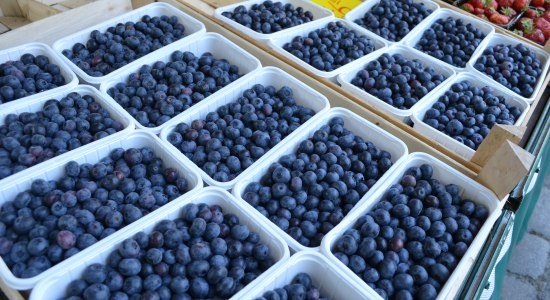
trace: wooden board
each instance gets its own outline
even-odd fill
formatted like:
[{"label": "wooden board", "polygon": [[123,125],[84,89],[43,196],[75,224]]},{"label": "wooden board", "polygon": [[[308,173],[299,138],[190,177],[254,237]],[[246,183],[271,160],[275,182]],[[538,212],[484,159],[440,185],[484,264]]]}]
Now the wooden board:
[{"label": "wooden board", "polygon": [[[23,26],[31,23],[30,21],[25,18],[21,17],[11,17],[4,16],[0,17],[0,23],[1,23],[7,27],[12,30]],[[2,46],[0,46],[0,49],[2,49]],[[0,38],[4,36],[3,34]],[[0,45],[2,45],[1,42]]]},{"label": "wooden board", "polygon": [[[30,42],[42,42],[50,45],[58,39],[67,35],[89,27],[96,24],[119,15],[128,11],[132,8],[130,0],[104,0],[93,2],[85,6],[76,8],[30,24],[27,26],[0,35],[0,50]],[[39,36],[36,32],[40,32]]]}]

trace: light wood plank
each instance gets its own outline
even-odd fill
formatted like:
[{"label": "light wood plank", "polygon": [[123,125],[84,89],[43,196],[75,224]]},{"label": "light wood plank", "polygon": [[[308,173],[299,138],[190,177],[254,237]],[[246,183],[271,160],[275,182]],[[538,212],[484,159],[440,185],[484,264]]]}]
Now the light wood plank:
[{"label": "light wood plank", "polygon": [[498,149],[501,145],[507,141],[510,141],[515,144],[519,143],[524,132],[525,128],[509,125],[504,125],[496,124],[490,131],[486,138],[482,142],[476,151],[471,161],[483,167],[494,154],[496,149]]},{"label": "light wood plank", "polygon": [[21,17],[24,15],[23,14],[17,0],[1,0],[0,3],[0,7],[2,11],[2,16],[11,17]]},{"label": "light wood plank", "polygon": [[149,4],[152,3],[157,2],[154,0],[132,0],[132,7],[135,9]]},{"label": "light wood plank", "polygon": [[[30,21],[25,18],[19,17],[0,17],[0,23],[1,23],[11,29],[11,30],[16,29],[23,26],[28,24],[31,23]],[[1,36],[3,38],[7,33]]]},{"label": "light wood plank", "polygon": [[66,7],[74,9],[75,8],[91,3],[95,1],[96,0],[66,0],[68,1],[63,1],[58,4],[60,4]]},{"label": "light wood plank", "polygon": [[55,4],[51,6],[53,8],[59,11],[59,12],[63,12],[71,9],[60,4]]},{"label": "light wood plank", "polygon": [[52,7],[39,2],[33,0],[29,0],[28,5],[28,16],[27,18],[31,21],[37,21],[48,17],[59,13],[60,11]]},{"label": "light wood plank", "polygon": [[[131,0],[105,0],[91,3],[85,6],[73,9],[30,24],[22,28],[8,32],[0,36],[0,49],[3,49],[34,41],[42,42],[50,45],[58,39],[101,22],[122,14],[131,10]],[[40,31],[40,35],[36,34]]]},{"label": "light wood plank", "polygon": [[0,23],[0,34],[4,33],[10,30],[8,27]]}]

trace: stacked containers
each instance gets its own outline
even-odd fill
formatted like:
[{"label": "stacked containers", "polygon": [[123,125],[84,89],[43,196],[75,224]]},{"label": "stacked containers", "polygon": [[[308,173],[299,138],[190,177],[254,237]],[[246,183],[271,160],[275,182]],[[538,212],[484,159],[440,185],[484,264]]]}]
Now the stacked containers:
[{"label": "stacked containers", "polygon": [[77,75],[82,80],[87,83],[97,87],[109,77],[119,74],[126,69],[143,64],[150,59],[158,55],[163,51],[175,50],[177,41],[162,48],[152,52],[108,74],[98,77],[94,77],[89,75],[77,66],[69,59],[62,54],[63,49],[71,49],[75,43],[80,43],[85,44],[90,37],[90,33],[95,30],[101,32],[105,32],[109,27],[114,26],[120,23],[133,22],[139,22],[143,16],[148,15],[152,17],[161,15],[176,16],[179,22],[185,26],[185,32],[184,36],[180,41],[189,42],[206,31],[203,24],[180,10],[168,4],[164,3],[156,2],[131,11],[116,18],[110,19],[94,26],[75,33],[58,40],[53,44],[53,48],[58,54]]},{"label": "stacked containers", "polygon": [[267,152],[253,164],[232,180],[227,182],[220,182],[213,179],[184,155],[175,147],[168,142],[168,136],[178,124],[183,122],[189,124],[196,119],[203,119],[210,112],[215,112],[219,107],[236,101],[243,93],[247,89],[249,89],[256,84],[269,85],[274,86],[278,91],[281,87],[286,86],[292,89],[297,104],[313,109],[316,113],[315,116],[299,127],[306,128],[325,113],[329,108],[329,104],[328,99],[318,92],[288,74],[277,68],[271,67],[266,67],[256,72],[247,78],[218,93],[196,105],[181,115],[168,122],[160,134],[161,138],[179,158],[183,162],[194,167],[201,175],[203,179],[208,185],[221,187],[227,189],[231,189],[240,179],[260,165],[263,158],[267,158],[273,155],[299,132],[298,130],[284,138],[280,143]]}]

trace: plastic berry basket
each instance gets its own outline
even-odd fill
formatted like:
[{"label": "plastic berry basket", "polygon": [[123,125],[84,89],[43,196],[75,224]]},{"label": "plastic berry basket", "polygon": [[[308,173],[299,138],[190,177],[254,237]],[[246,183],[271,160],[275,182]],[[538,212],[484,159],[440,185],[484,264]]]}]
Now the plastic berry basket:
[{"label": "plastic berry basket", "polygon": [[250,214],[229,192],[213,187],[209,187],[192,196],[177,199],[171,209],[146,220],[139,220],[133,225],[126,228],[102,248],[94,252],[88,252],[80,257],[80,261],[67,265],[64,269],[38,284],[31,294],[30,299],[58,299],[64,296],[67,285],[73,280],[80,278],[83,270],[88,266],[95,263],[106,263],[109,254],[118,247],[119,243],[141,231],[148,233],[152,232],[156,224],[162,220],[172,220],[178,218],[183,207],[190,203],[205,203],[209,205],[218,205],[222,207],[224,213],[231,213],[236,215],[242,224],[247,225],[251,231],[256,232],[260,235],[261,241],[269,247],[275,264],[270,268],[232,297],[230,299],[240,299],[259,282],[268,281],[269,270],[278,269],[289,257],[289,250],[283,239],[261,221]]},{"label": "plastic berry basket", "polygon": [[[373,7],[381,2],[381,0],[375,0],[373,1],[365,1],[361,4],[354,8],[349,12],[345,15],[345,19],[355,24],[355,21],[364,17],[365,14],[373,8]],[[408,34],[399,41],[396,42],[387,40],[381,37],[380,38],[384,40],[388,45],[398,44],[403,40],[410,35],[413,29],[418,27],[437,11],[441,7],[436,3],[429,0],[413,0],[414,3],[424,3],[425,6],[433,11],[431,14],[410,30]],[[364,28],[359,25],[358,26],[370,32],[368,29]]]},{"label": "plastic berry basket", "polygon": [[495,95],[505,97],[505,102],[515,106],[521,109],[522,113],[514,125],[519,126],[523,121],[529,110],[530,106],[526,101],[522,99],[515,93],[499,85],[495,85],[490,81],[485,78],[470,73],[464,72],[456,75],[440,89],[427,101],[421,104],[411,117],[413,124],[413,128],[430,139],[439,143],[444,147],[460,155],[469,160],[473,157],[475,151],[444,133],[430,126],[423,121],[426,111],[432,107],[446,91],[448,91],[453,84],[467,80],[474,86],[481,88],[487,86],[491,86],[494,90]]},{"label": "plastic berry basket", "polygon": [[335,257],[332,252],[332,248],[337,240],[348,229],[352,228],[358,219],[370,211],[374,205],[380,201],[389,187],[394,184],[400,181],[407,169],[414,166],[419,166],[426,163],[430,164],[433,168],[433,177],[439,180],[444,184],[448,184],[452,183],[461,187],[460,193],[462,197],[467,198],[478,204],[482,204],[487,207],[489,214],[487,218],[455,269],[442,287],[438,294],[437,299],[448,299],[448,294],[459,282],[461,274],[467,274],[471,268],[480,250],[489,234],[494,223],[500,215],[504,201],[499,201],[496,197],[490,190],[463,174],[433,157],[427,154],[418,152],[408,155],[407,157],[376,190],[368,200],[358,209],[354,211],[329,233],[325,237],[322,242],[322,253],[329,257],[329,259],[345,272],[348,276],[352,277],[358,287],[372,292],[377,295],[374,299],[382,299],[372,288]]},{"label": "plastic berry basket", "polygon": [[[432,14],[427,18],[418,26],[403,40],[403,44],[412,48],[414,48],[418,42],[422,37],[424,32],[432,26],[436,21],[450,17],[456,20],[460,19],[467,23],[471,24],[486,35],[480,43],[470,58],[468,62],[472,62],[474,57],[483,49],[483,45],[490,39],[495,30],[493,26],[474,17],[469,16],[453,10],[443,8]],[[468,63],[463,67],[457,67],[437,59],[440,62],[453,69],[457,72],[464,71],[467,67]]]},{"label": "plastic berry basket", "polygon": [[269,271],[269,279],[261,282],[254,286],[248,294],[244,296],[244,299],[256,299],[261,297],[265,292],[279,288],[291,283],[292,279],[299,273],[307,273],[311,278],[313,283],[319,290],[321,295],[329,298],[327,299],[372,299],[377,296],[370,291],[358,288],[350,278],[339,268],[319,252],[305,250],[295,254],[278,268]]},{"label": "plastic berry basket", "polygon": [[[149,147],[154,150],[155,155],[163,160],[164,166],[173,168],[188,180],[189,191],[158,209],[143,217],[139,220],[125,227],[45,271],[35,277],[27,278],[15,277],[2,258],[0,261],[0,275],[9,287],[18,290],[26,290],[31,289],[39,282],[59,273],[66,277],[66,270],[72,266],[81,265],[83,258],[99,252],[118,240],[118,236],[142,223],[170,213],[178,203],[187,199],[202,189],[203,185],[201,178],[194,170],[181,163],[177,159],[158,138],[152,134],[142,131],[135,131],[121,138],[105,143],[96,143],[95,147],[68,155],[53,163],[43,164],[39,172],[29,173],[19,177],[8,185],[4,184],[0,186],[0,206],[9,201],[13,200],[16,195],[29,189],[33,181],[38,179],[55,180],[63,176],[65,165],[72,160],[80,164],[85,163],[97,163],[104,157],[108,156],[113,149],[121,147],[125,149],[136,147]],[[51,297],[39,297],[39,299],[54,299]]]},{"label": "plastic berry basket", "polygon": [[23,54],[29,53],[35,55],[44,55],[51,61],[49,62],[55,64],[60,67],[61,75],[66,79],[66,84],[62,86],[58,87],[25,97],[1,104],[2,111],[7,108],[24,102],[31,101],[38,97],[52,95],[67,90],[71,89],[78,85],[78,79],[76,75],[69,67],[48,45],[41,43],[30,43],[10,48],[4,50],[0,50],[0,64],[4,63],[11,60],[19,60]]},{"label": "plastic berry basket", "polygon": [[[225,12],[232,12],[237,7],[242,5],[248,9],[253,5],[262,3],[266,0],[250,0],[221,7],[216,9],[213,16],[235,29],[247,35],[256,40],[265,41],[276,36],[283,35],[287,35],[288,30],[295,27],[303,26],[304,24],[299,25],[279,31],[274,33],[268,34],[257,32],[241,24],[222,15]],[[314,19],[306,24],[315,22],[327,18],[331,18],[334,16],[331,11],[313,2],[304,0],[275,0],[272,2],[280,2],[284,4],[290,3],[296,8],[301,7],[306,11],[310,11],[313,15]]]},{"label": "plastic berry basket", "polygon": [[534,102],[539,92],[543,88],[543,84],[548,72],[550,64],[550,54],[544,50],[534,46],[527,44],[508,36],[496,33],[492,35],[488,41],[483,45],[482,49],[473,56],[468,65],[467,70],[477,75],[485,78],[491,81],[495,85],[503,86],[486,74],[474,68],[474,66],[478,58],[482,55],[485,50],[498,44],[513,45],[521,44],[523,45],[535,53],[537,58],[541,61],[542,66],[542,70],[541,74],[537,80],[536,84],[530,97],[524,97],[510,90],[513,94],[531,104]]},{"label": "plastic berry basket", "polygon": [[[240,72],[243,76],[215,93],[209,97],[205,98],[201,102],[208,101],[209,98],[218,93],[223,93],[234,84],[242,80],[253,73],[261,67],[259,60],[224,37],[216,33],[207,33],[191,41],[187,40],[181,40],[174,43],[172,47],[164,49],[159,55],[149,57],[138,64],[134,64],[124,70],[115,76],[113,76],[101,84],[100,89],[103,93],[107,94],[108,90],[116,85],[117,83],[126,82],[130,74],[138,72],[143,65],[150,65],[158,61],[167,62],[171,61],[171,56],[174,51],[189,51],[198,56],[206,52],[212,53],[214,57],[227,59],[230,63],[238,66]],[[158,135],[168,122],[156,127],[145,127],[134,119],[137,128],[151,132]],[[121,109],[127,111],[113,99],[112,101]]]},{"label": "plastic berry basket", "polygon": [[49,164],[55,164],[58,160],[63,160],[65,156],[70,156],[80,151],[86,151],[94,148],[101,143],[108,143],[121,137],[125,136],[133,131],[135,127],[130,115],[124,111],[120,111],[106,96],[93,87],[85,85],[78,85],[71,89],[59,91],[56,93],[45,95],[39,95],[35,98],[23,102],[17,103],[4,109],[0,110],[0,124],[4,124],[5,117],[11,114],[20,114],[26,112],[36,112],[42,110],[44,103],[52,99],[58,100],[70,93],[75,92],[84,95],[92,96],[102,107],[108,111],[113,119],[118,121],[125,127],[120,131],[101,139],[82,146],[38,164],[0,180],[0,185],[8,184],[13,181],[17,181],[19,177],[34,173],[41,170],[45,166]]},{"label": "plastic berry basket", "polygon": [[89,38],[92,31],[97,30],[104,33],[110,26],[115,26],[119,23],[132,22],[140,21],[143,16],[148,15],[152,17],[165,15],[172,16],[176,16],[179,22],[185,26],[185,36],[180,40],[188,41],[206,32],[204,24],[178,9],[166,3],[155,2],[114,18],[108,20],[60,39],[53,44],[53,48],[79,77],[79,78],[87,83],[98,86],[108,78],[121,72],[125,69],[137,65],[143,64],[148,58],[158,56],[162,50],[175,47],[175,42],[165,46],[142,57],[108,74],[98,77],[90,76],[62,54],[63,49],[71,49],[74,44],[79,43],[85,44]]},{"label": "plastic berry basket", "polygon": [[[379,109],[386,111],[401,121],[408,123],[412,114],[422,101],[431,98],[434,92],[438,89],[456,73],[453,69],[434,58],[415,49],[397,44],[392,46],[383,53],[379,53],[375,56],[371,56],[368,60],[356,65],[352,68],[343,73],[338,76],[338,82],[346,89],[356,96]],[[410,60],[417,59],[422,63],[424,67],[432,67],[437,74],[441,74],[445,76],[446,80],[429,92],[414,105],[410,108],[405,110],[399,109],[388,104],[382,100],[364,90],[357,87],[351,83],[352,79],[356,76],[359,71],[364,69],[368,64],[368,63],[377,59],[384,53],[391,55],[400,54]]]},{"label": "plastic berry basket", "polygon": [[[336,83],[336,76],[355,64],[360,63],[372,55],[376,55],[380,51],[384,51],[388,44],[380,37],[355,24],[344,19],[332,18],[328,18],[315,23],[307,23],[295,28],[291,28],[284,36],[280,36],[273,38],[268,41],[268,45],[284,56],[303,67],[317,76],[329,79]],[[299,36],[306,36],[312,31],[326,27],[331,22],[341,22],[347,28],[369,38],[373,43],[375,47],[374,51],[359,58],[345,65],[331,71],[322,71],[305,62],[282,48],[287,43],[291,42],[294,37]]]},{"label": "plastic berry basket", "polygon": [[320,247],[307,247],[302,245],[288,234],[273,223],[242,198],[244,191],[249,183],[254,182],[258,182],[265,173],[271,164],[276,162],[284,155],[295,153],[302,141],[311,137],[315,131],[335,117],[341,117],[344,121],[344,127],[359,136],[384,150],[388,151],[391,155],[392,166],[375,184],[357,203],[348,215],[356,209],[363,206],[365,202],[370,198],[376,187],[384,183],[392,171],[408,153],[407,146],[402,141],[370,122],[362,118],[349,110],[342,108],[332,108],[312,124],[305,128],[299,129],[299,133],[295,135],[273,154],[266,158],[236,184],[232,191],[236,198],[249,210],[258,218],[262,219],[267,223],[282,236],[294,252],[305,250],[320,250]]},{"label": "plastic berry basket", "polygon": [[232,86],[223,92],[214,95],[204,102],[204,100],[179,116],[169,121],[160,134],[161,138],[176,155],[182,161],[194,167],[208,185],[220,187],[226,189],[231,189],[238,181],[256,168],[261,162],[264,157],[270,157],[275,153],[288,141],[299,132],[299,129],[295,131],[286,137],[277,145],[268,151],[255,162],[235,178],[227,182],[220,182],[215,180],[211,177],[176,148],[168,142],[168,136],[178,124],[184,122],[189,124],[196,119],[203,118],[210,112],[216,111],[219,107],[236,101],[246,89],[250,89],[254,84],[271,85],[278,89],[284,86],[289,86],[292,90],[297,104],[313,109],[316,113],[312,118],[300,126],[299,128],[307,127],[329,110],[330,106],[327,98],[315,90],[280,69],[273,67],[267,67],[261,69],[246,79]]}]

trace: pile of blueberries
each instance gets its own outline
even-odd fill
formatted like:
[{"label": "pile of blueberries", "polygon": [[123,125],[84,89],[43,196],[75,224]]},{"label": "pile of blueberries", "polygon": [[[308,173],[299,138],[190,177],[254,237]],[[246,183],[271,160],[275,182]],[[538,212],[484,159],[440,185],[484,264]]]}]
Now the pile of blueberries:
[{"label": "pile of blueberries", "polygon": [[109,111],[103,108],[92,96],[79,94],[74,91],[59,100],[52,99],[45,102],[41,111],[7,115],[4,120],[4,124],[0,125],[0,179],[2,179],[47,160],[95,141],[122,130],[123,126],[120,122],[111,118]]},{"label": "pile of blueberries", "polygon": [[410,60],[400,54],[391,55],[384,53],[375,60],[368,63],[364,70],[360,70],[351,82],[354,85],[398,109],[409,109],[417,103],[422,98],[446,79],[444,75],[439,74],[431,67],[426,67],[417,59]]},{"label": "pile of blueberries", "polygon": [[339,20],[334,22],[329,22],[324,28],[315,30],[308,33],[307,37],[298,36],[294,37],[291,42],[284,45],[283,49],[319,70],[328,72],[336,69],[370,53],[375,50],[375,46],[369,38],[355,31],[348,28]]},{"label": "pile of blueberries", "polygon": [[299,243],[307,247],[315,247],[319,245],[324,235],[337,225],[387,170],[392,166],[391,155],[346,129],[342,118],[336,117],[315,131],[313,136],[301,142],[295,153],[282,156],[277,163],[273,163],[259,181],[248,184],[243,193],[243,199]]},{"label": "pile of blueberries", "polygon": [[198,57],[190,52],[175,51],[171,56],[171,61],[166,63],[158,61],[151,65],[143,65],[138,72],[130,74],[126,82],[121,82],[108,90],[108,94],[142,125],[146,127],[158,127],[174,117],[240,77],[238,66],[230,64],[227,60],[214,58],[212,54],[207,52]]},{"label": "pile of blueberries", "polygon": [[67,83],[65,78],[63,77],[59,66],[50,62],[49,58],[43,55],[34,56],[33,54],[28,53],[21,55],[20,60],[12,61],[11,60],[0,64],[0,104],[5,103],[48,90],[65,85]]},{"label": "pile of blueberries", "polygon": [[257,298],[254,300],[263,300],[286,299],[304,299],[313,300],[324,299],[328,299],[328,298],[321,296],[319,290],[314,284],[309,274],[305,273],[299,273],[292,279],[291,283],[281,288],[265,292],[262,297]]},{"label": "pile of blueberries", "polygon": [[421,22],[434,11],[427,8],[424,3],[416,2],[412,0],[381,0],[378,4],[374,5],[363,17],[354,21],[354,22],[363,27],[392,42],[398,42],[404,37],[417,25]]},{"label": "pile of blueberries", "polygon": [[176,16],[168,16],[164,15],[151,17],[145,14],[138,22],[129,21],[125,23],[120,23],[115,26],[109,27],[106,32],[102,33],[97,30],[92,31],[85,45],[81,43],[74,44],[71,49],[65,49],[61,53],[87,74],[91,76],[98,77],[106,75],[150,53],[176,41],[184,37],[185,27],[178,20]]},{"label": "pile of blueberries", "polygon": [[484,73],[505,87],[522,96],[528,98],[534,93],[534,89],[541,74],[543,65],[541,61],[537,58],[536,53],[521,43],[514,45],[509,45],[499,44],[485,49],[482,55],[477,60],[474,66],[476,69]]},{"label": "pile of blueberries", "polygon": [[428,163],[417,167],[409,168],[399,183],[392,185],[380,202],[375,205],[372,210],[358,219],[353,228],[349,229],[336,241],[332,251],[336,257],[385,299],[435,299],[438,292],[445,283],[469,247],[488,215],[487,208],[460,196],[461,187],[454,184],[444,184],[432,177],[434,169]]},{"label": "pile of blueberries", "polygon": [[439,19],[433,23],[431,27],[425,30],[421,38],[415,46],[415,48],[451,65],[458,67],[465,67],[470,58],[486,35],[480,30],[470,23],[466,23],[461,19],[455,19],[451,17]]},{"label": "pile of blueberries", "polygon": [[435,102],[430,109],[426,111],[423,121],[430,126],[448,135],[472,149],[476,150],[483,140],[488,134],[490,130],[495,124],[514,125],[522,113],[521,109],[506,103],[505,97],[494,95],[494,91],[491,87],[487,86],[480,88],[473,86],[471,82],[465,80],[461,82],[453,84],[450,89]]},{"label": "pile of blueberries", "polygon": [[149,148],[130,148],[126,150],[118,147],[96,164],[69,162],[65,167],[65,174],[56,181],[34,180],[29,190],[20,193],[11,201],[5,202],[0,209],[0,256],[16,277],[27,278],[35,276],[124,227],[172,200],[188,190],[188,184],[185,178],[180,176],[175,169],[163,167],[163,161]]},{"label": "pile of blueberries", "polygon": [[312,13],[303,9],[302,7],[296,7],[296,9],[292,3],[275,2],[268,0],[260,4],[254,4],[248,9],[242,5],[238,6],[231,12],[223,12],[222,15],[240,24],[257,32],[265,34],[273,33],[292,27],[312,21],[314,17]]},{"label": "pile of blueberries", "polygon": [[256,84],[250,89],[245,90],[237,101],[221,106],[214,112],[208,113],[205,118],[192,121],[191,124],[179,123],[168,136],[167,140],[216,181],[223,182],[231,181],[262,156],[315,114],[313,110],[296,104],[291,88],[284,86],[277,91],[275,87]]},{"label": "pile of blueberries", "polygon": [[68,286],[66,292],[67,299],[228,299],[273,265],[269,247],[260,241],[260,236],[239,222],[239,218],[233,214],[223,212],[221,206],[202,204],[187,204],[182,210],[181,217],[177,219],[160,221],[151,233],[138,232],[133,238],[125,240],[109,255],[105,264],[96,263],[89,266],[83,271],[81,278],[73,281]]}]

